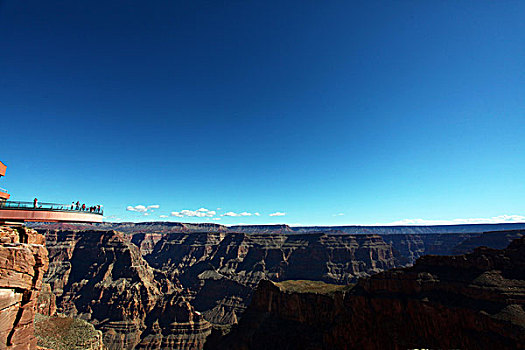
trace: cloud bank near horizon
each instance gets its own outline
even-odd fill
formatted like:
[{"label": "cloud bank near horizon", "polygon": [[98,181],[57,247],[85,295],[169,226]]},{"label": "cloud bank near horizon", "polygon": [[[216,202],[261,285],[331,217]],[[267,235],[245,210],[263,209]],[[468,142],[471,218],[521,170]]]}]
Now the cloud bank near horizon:
[{"label": "cloud bank near horizon", "polygon": [[440,220],[431,220],[418,218],[414,219],[404,219],[388,223],[376,223],[371,226],[416,226],[420,225],[424,226],[429,225],[450,225],[473,224],[485,224],[508,223],[514,223],[525,222],[525,216],[517,215],[500,215],[492,217],[488,218],[459,218],[447,220],[446,219]]}]

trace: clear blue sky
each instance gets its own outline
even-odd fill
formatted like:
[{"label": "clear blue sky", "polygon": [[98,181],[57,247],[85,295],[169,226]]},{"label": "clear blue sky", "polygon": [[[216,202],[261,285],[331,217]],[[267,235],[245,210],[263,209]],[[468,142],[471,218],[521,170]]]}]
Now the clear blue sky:
[{"label": "clear blue sky", "polygon": [[[490,218],[502,215],[525,215],[525,1],[167,1],[26,1],[4,0],[0,2],[0,159],[8,165],[7,177],[1,179],[0,186],[9,189],[13,199],[58,202],[82,201],[103,204],[110,220],[135,220],[212,221],[225,224],[254,223],[322,224],[327,225],[387,223],[405,219],[445,220],[457,218]],[[146,212],[125,210],[138,205],[157,205]],[[201,207],[216,213],[190,217]],[[220,216],[229,212],[259,214],[248,216]],[[279,211],[285,216],[268,216]]]}]

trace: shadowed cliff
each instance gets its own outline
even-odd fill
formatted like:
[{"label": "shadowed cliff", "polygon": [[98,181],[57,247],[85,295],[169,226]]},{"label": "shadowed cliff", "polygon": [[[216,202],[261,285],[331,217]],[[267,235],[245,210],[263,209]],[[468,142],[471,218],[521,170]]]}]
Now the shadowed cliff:
[{"label": "shadowed cliff", "polygon": [[387,271],[360,280],[356,286],[345,289],[314,287],[297,288],[297,283],[286,284],[261,281],[249,307],[238,325],[227,335],[212,334],[205,345],[206,349],[396,349],[417,348],[508,349],[525,348],[525,237],[514,240],[504,251],[481,247],[470,254],[457,256],[424,256],[412,267]]}]

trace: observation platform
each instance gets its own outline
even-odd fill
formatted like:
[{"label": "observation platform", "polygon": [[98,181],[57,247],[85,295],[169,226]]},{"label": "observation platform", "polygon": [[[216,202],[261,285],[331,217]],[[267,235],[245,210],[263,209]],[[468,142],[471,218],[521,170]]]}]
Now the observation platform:
[{"label": "observation platform", "polygon": [[[10,194],[4,189],[0,187],[0,201],[4,201],[9,199],[10,198]],[[6,171],[6,167],[0,160],[0,177],[5,176]]]},{"label": "observation platform", "polygon": [[[103,211],[100,205],[94,206],[87,206],[78,202],[75,204],[62,204],[38,202],[37,198],[32,202],[9,201],[10,195],[5,189],[0,188],[0,225],[5,224],[22,224],[25,222],[63,222],[86,223],[101,223],[103,219]],[[0,178],[6,175],[6,165],[0,161]]]},{"label": "observation platform", "polygon": [[35,208],[34,202],[0,201],[0,224],[5,223],[41,222],[65,222],[88,223],[101,223],[103,218],[103,211],[78,210],[70,204],[42,203],[38,202]]}]

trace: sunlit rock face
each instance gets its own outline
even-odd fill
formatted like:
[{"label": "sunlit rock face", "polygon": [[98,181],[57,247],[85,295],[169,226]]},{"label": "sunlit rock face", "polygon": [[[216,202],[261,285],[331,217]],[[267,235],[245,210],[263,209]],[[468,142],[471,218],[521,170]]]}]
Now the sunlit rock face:
[{"label": "sunlit rock face", "polygon": [[193,233],[189,234],[173,233],[163,237],[146,257],[150,265],[166,273],[170,279],[177,279],[189,292],[192,305],[203,314],[212,323],[225,325],[236,323],[240,315],[247,305],[258,282],[262,279],[269,279],[277,281],[287,279],[311,279],[341,284],[346,284],[359,278],[394,267],[398,263],[391,247],[376,235],[342,235],[308,234],[304,235],[221,233]]},{"label": "sunlit rock face", "polygon": [[155,245],[165,234],[163,233],[144,233],[136,233],[128,235],[130,240],[134,244],[138,247],[140,252],[143,256],[151,253]]},{"label": "sunlit rock face", "polygon": [[467,255],[451,256],[426,256],[419,259],[413,267],[388,270],[360,280],[356,286],[325,293],[314,290],[288,290],[270,281],[261,281],[249,307],[238,324],[226,337],[214,333],[206,344],[205,349],[405,349],[409,348],[520,349],[525,347],[525,237],[513,241],[508,248],[501,250],[482,247]]},{"label": "sunlit rock face", "polygon": [[44,245],[45,241],[44,236],[31,229],[21,227],[15,228],[0,226],[0,349],[36,349],[37,341],[34,334],[34,319],[37,305],[37,299],[44,274],[48,267],[48,254]]},{"label": "sunlit rock face", "polygon": [[[46,281],[51,284],[56,291],[58,311],[67,315],[87,320],[103,333],[104,342],[109,349],[131,349],[139,345],[143,348],[149,348],[149,343],[167,344],[164,349],[200,349],[209,331],[209,323],[186,302],[183,290],[177,280],[169,281],[162,272],[150,267],[142,257],[137,246],[131,243],[128,238],[115,231],[50,231],[46,233],[48,246],[53,257],[53,267],[46,276]],[[166,334],[171,334],[173,339],[165,341]],[[175,298],[177,303],[171,302]]]}]

